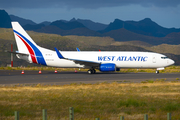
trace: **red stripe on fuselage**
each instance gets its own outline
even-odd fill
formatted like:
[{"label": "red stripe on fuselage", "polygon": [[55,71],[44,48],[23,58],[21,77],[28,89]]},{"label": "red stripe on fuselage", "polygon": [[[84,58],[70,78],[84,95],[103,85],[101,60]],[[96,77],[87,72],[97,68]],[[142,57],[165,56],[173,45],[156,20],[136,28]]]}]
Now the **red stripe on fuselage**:
[{"label": "red stripe on fuselage", "polygon": [[32,48],[31,48],[29,44],[27,44],[27,42],[17,34],[16,34],[23,42],[26,46],[27,47],[29,52],[31,56],[31,58],[33,62],[33,63],[37,63],[36,57],[34,52]]}]

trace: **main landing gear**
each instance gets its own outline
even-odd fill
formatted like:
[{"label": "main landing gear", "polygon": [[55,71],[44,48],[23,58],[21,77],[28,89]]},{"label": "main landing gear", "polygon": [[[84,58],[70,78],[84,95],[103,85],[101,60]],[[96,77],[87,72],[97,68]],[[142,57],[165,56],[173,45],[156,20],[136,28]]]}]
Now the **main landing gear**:
[{"label": "main landing gear", "polygon": [[156,74],[159,74],[159,72],[160,71],[156,70]]},{"label": "main landing gear", "polygon": [[95,74],[96,72],[96,70],[94,69],[90,69],[86,72],[89,74]]}]

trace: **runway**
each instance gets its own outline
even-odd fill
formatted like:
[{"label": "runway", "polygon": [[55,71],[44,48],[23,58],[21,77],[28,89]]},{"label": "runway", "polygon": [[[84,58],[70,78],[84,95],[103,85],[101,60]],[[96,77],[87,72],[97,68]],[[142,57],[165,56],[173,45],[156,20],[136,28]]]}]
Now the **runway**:
[{"label": "runway", "polygon": [[143,81],[147,80],[166,79],[166,81],[175,81],[178,77],[180,80],[180,74],[174,73],[162,73],[158,74],[152,73],[120,73],[122,72],[104,73],[98,72],[95,74],[88,74],[85,72],[80,72],[76,73],[72,72],[61,72],[55,73],[52,71],[42,71],[42,74],[38,74],[38,71],[25,71],[25,74],[21,74],[21,71],[15,70],[14,71],[8,70],[0,70],[0,85],[22,84],[39,84],[37,83],[44,84],[62,84],[60,85],[75,83],[89,83],[108,82],[119,82],[126,83],[124,82],[130,83],[134,83]]}]

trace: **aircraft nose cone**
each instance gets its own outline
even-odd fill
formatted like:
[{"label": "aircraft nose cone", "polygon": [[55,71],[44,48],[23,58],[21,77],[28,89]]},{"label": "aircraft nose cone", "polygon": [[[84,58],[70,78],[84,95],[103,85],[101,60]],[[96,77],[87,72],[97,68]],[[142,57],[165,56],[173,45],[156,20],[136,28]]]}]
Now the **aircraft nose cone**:
[{"label": "aircraft nose cone", "polygon": [[169,61],[170,65],[173,65],[175,63],[174,60],[170,59],[170,63]]}]

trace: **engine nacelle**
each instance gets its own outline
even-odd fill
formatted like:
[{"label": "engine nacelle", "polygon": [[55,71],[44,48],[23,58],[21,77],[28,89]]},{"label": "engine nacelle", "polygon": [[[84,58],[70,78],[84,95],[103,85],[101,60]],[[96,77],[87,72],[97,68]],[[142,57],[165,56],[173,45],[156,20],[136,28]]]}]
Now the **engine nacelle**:
[{"label": "engine nacelle", "polygon": [[116,71],[116,65],[112,63],[108,63],[104,64],[100,64],[99,69],[101,72],[115,71]]}]

